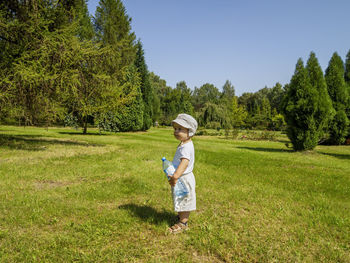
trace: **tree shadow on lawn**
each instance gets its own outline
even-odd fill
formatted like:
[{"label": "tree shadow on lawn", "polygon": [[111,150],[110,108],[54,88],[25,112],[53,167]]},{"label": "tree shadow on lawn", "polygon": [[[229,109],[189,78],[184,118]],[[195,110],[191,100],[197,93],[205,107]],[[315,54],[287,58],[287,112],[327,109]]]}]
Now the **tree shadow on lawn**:
[{"label": "tree shadow on lawn", "polygon": [[61,131],[57,133],[61,134],[70,135],[76,135],[87,136],[91,135],[100,136],[100,135],[107,136],[111,134],[108,134],[101,132],[101,134],[98,132],[88,132],[85,134],[81,131],[80,133],[79,131],[73,132],[72,132]]},{"label": "tree shadow on lawn", "polygon": [[318,152],[319,154],[326,155],[334,157],[341,159],[346,159],[350,160],[350,155],[348,154],[342,154],[332,153]]},{"label": "tree shadow on lawn", "polygon": [[43,135],[10,135],[0,134],[0,147],[5,147],[11,149],[19,150],[36,151],[42,151],[46,150],[46,146],[53,145],[57,145],[78,146],[104,146],[100,145],[64,140],[50,139],[39,138]]},{"label": "tree shadow on lawn", "polygon": [[157,225],[161,224],[163,222],[167,222],[169,225],[175,223],[175,214],[164,210],[161,212],[158,211],[152,207],[144,205],[140,205],[134,204],[129,204],[121,205],[117,208],[128,210],[130,213],[146,222],[150,222]]},{"label": "tree shadow on lawn", "polygon": [[270,148],[254,147],[249,147],[237,146],[236,148],[251,150],[257,151],[270,152],[286,152],[290,153],[294,152],[294,150],[288,149],[282,149]]}]

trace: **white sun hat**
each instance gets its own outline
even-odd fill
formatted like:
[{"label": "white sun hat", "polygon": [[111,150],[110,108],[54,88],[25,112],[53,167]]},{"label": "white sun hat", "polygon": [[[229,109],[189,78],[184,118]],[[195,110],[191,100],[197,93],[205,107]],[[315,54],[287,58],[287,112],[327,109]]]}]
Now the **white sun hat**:
[{"label": "white sun hat", "polygon": [[195,133],[197,129],[198,125],[196,120],[191,116],[187,114],[182,113],[177,116],[175,120],[172,121],[172,125],[174,123],[176,123],[185,128],[189,129],[189,135],[190,137],[194,136]]}]

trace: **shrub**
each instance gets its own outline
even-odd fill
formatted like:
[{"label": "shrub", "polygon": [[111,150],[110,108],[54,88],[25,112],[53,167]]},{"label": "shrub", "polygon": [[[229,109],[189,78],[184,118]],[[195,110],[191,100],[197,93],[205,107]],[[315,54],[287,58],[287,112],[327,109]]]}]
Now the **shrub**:
[{"label": "shrub", "polygon": [[254,140],[264,140],[275,141],[277,136],[276,132],[272,131],[267,131],[263,131],[262,132],[258,131],[247,131],[240,137],[241,139]]},{"label": "shrub", "polygon": [[237,129],[233,129],[231,133],[232,139],[237,139],[237,138],[239,134],[239,130]]}]

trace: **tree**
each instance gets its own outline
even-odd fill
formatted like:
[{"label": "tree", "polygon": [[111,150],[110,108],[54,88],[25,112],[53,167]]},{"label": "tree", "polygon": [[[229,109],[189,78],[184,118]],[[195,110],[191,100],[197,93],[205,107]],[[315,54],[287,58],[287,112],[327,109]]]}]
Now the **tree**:
[{"label": "tree", "polygon": [[123,82],[120,93],[123,96],[122,103],[118,108],[116,112],[117,114],[113,114],[114,119],[111,123],[115,126],[113,131],[137,131],[142,130],[144,123],[143,116],[144,107],[141,90],[140,89],[140,79],[136,71],[137,71],[136,67],[130,67],[127,73]]},{"label": "tree", "polygon": [[323,75],[323,73],[318,61],[314,52],[311,52],[309,58],[307,62],[306,68],[310,81],[310,83],[317,92],[317,97],[316,101],[317,101],[314,117],[315,122],[318,136],[320,140],[324,135],[322,134],[327,130],[329,123],[333,118],[335,112],[333,108],[332,103],[327,91],[327,85]]},{"label": "tree", "polygon": [[48,29],[52,32],[58,29],[61,29],[69,25],[74,22],[77,22],[77,29],[75,35],[81,40],[90,40],[94,38],[95,34],[90,15],[89,14],[87,6],[87,0],[71,0],[67,1],[58,1],[53,5],[48,1],[41,1],[45,3],[45,7],[43,10],[46,14],[48,21],[50,21]]},{"label": "tree", "polygon": [[[120,101],[118,109],[114,112],[110,112],[104,116],[100,116],[98,120],[103,120],[99,125],[115,131],[140,130],[144,129],[144,115],[143,111],[144,109],[142,93],[140,87],[141,83],[139,75],[138,68],[135,70],[135,66],[141,66],[142,61],[142,46],[139,46],[139,56],[136,61],[137,48],[135,41],[135,35],[131,30],[131,19],[127,14],[124,6],[121,0],[100,0],[99,5],[96,10],[95,21],[95,28],[97,36],[97,40],[104,47],[108,47],[111,52],[108,56],[104,57],[104,61],[100,66],[104,68],[105,72],[113,79],[114,88],[121,92],[121,97],[115,98]],[[149,112],[146,115],[146,127],[150,126],[151,109],[147,108]],[[143,84],[147,86],[147,75],[144,75]],[[147,90],[147,94],[145,98],[149,99],[150,94]],[[123,101],[124,99],[128,102]]]},{"label": "tree", "polygon": [[[70,105],[71,111],[77,115],[83,127],[84,135],[87,131],[88,117],[100,116],[108,112],[115,111],[125,104],[129,102],[130,98],[123,93],[123,89],[115,87],[118,85],[113,78],[105,73],[104,69],[100,65],[104,62],[104,58],[108,56],[111,52],[108,48],[96,48],[96,45],[89,41],[84,41],[82,42],[74,38],[70,44],[70,51],[73,55],[70,59],[69,63],[66,67],[74,69],[70,76],[71,81],[67,87],[64,98],[66,105]],[[125,73],[126,77],[129,74]]]},{"label": "tree", "polygon": [[66,45],[61,43],[70,38],[76,28],[73,23],[69,30],[54,31],[52,32],[48,30],[51,22],[48,18],[50,13],[47,9],[47,3],[44,1],[9,1],[0,6],[0,45],[2,49],[1,58],[2,77],[0,81],[0,92],[3,104],[1,108],[7,108],[6,112],[10,117],[14,117],[26,125],[43,124],[44,121],[46,125],[62,115],[63,109],[59,102],[60,90],[62,82],[62,76],[65,74],[60,74],[58,66],[62,53],[60,49]]},{"label": "tree", "polygon": [[234,87],[229,80],[226,80],[226,81],[222,89],[224,89],[223,90],[220,97],[221,97],[222,100],[225,100],[229,102],[230,104],[235,96],[235,89]]},{"label": "tree", "polygon": [[280,112],[280,108],[281,104],[284,94],[285,94],[281,84],[277,82],[273,88],[271,89],[270,90],[267,96],[267,97],[269,100],[271,106],[271,110],[272,110],[276,109],[277,113]]},{"label": "tree", "polygon": [[325,81],[326,79],[328,93],[332,101],[335,112],[336,110],[335,116],[329,126],[330,138],[330,143],[338,145],[344,143],[347,133],[347,129],[349,122],[346,114],[347,106],[349,101],[349,97],[344,78],[344,65],[342,60],[340,56],[335,52],[332,57],[326,70],[325,75]]},{"label": "tree", "polygon": [[199,111],[203,108],[205,103],[209,102],[213,104],[217,104],[219,103],[220,93],[218,89],[213,85],[208,83],[206,83],[199,88],[195,88],[192,99],[193,99],[193,104],[195,111]]},{"label": "tree", "polygon": [[349,50],[346,56],[345,67],[344,79],[348,86],[349,88],[350,86],[350,50]]},{"label": "tree", "polygon": [[242,126],[248,114],[243,105],[238,104],[238,100],[236,96],[234,96],[232,100],[232,104],[230,110],[230,117],[232,125],[232,127],[236,128]]},{"label": "tree", "polygon": [[[346,113],[349,120],[350,120],[350,50],[349,50],[346,57],[345,66],[345,72],[344,79],[346,83],[347,86],[348,96],[347,110]],[[348,128],[348,133],[347,138],[349,138],[350,136],[350,124]]]},{"label": "tree", "polygon": [[116,52],[114,56],[110,58],[112,63],[109,63],[109,70],[110,74],[114,74],[121,79],[124,78],[120,75],[122,67],[128,66],[134,63],[137,49],[135,43],[135,34],[131,30],[131,18],[127,15],[126,10],[121,0],[100,0],[99,5],[97,6],[94,23],[98,41],[102,43],[104,47],[110,45],[112,49]]},{"label": "tree", "polygon": [[250,92],[245,92],[240,96],[238,98],[238,104],[243,105],[250,115],[252,112],[252,99],[254,94]]},{"label": "tree", "polygon": [[314,118],[315,114],[315,109],[317,109],[317,92],[311,84],[307,70],[304,67],[301,57],[297,62],[295,71],[288,88],[287,93],[284,99],[283,106],[285,118],[287,125],[287,134],[293,145],[294,150],[298,151],[314,149],[318,142],[318,132]]},{"label": "tree", "polygon": [[152,94],[153,99],[153,103],[152,108],[153,113],[152,120],[153,122],[160,121],[161,113],[161,100],[162,94],[161,90],[166,86],[166,82],[165,80],[161,80],[159,76],[158,76],[152,72],[150,72],[149,77],[150,77],[150,81],[152,88],[153,96]]},{"label": "tree", "polygon": [[[53,122],[61,119],[66,110],[63,103],[63,97],[68,87],[74,86],[75,76],[83,71],[88,71],[87,66],[80,65],[80,69],[71,67],[73,63],[71,58],[75,58],[77,50],[94,52],[96,47],[87,47],[86,43],[80,44],[78,39],[92,39],[93,30],[85,1],[81,0],[69,1],[59,1],[54,5],[49,1],[40,0],[34,1],[18,1],[5,1],[1,7],[0,46],[5,49],[2,54],[1,61],[6,77],[1,78],[0,89],[10,91],[6,97],[8,105],[13,105],[7,114],[18,119],[26,125],[40,125],[44,123],[48,125]],[[87,30],[84,34],[82,30]],[[77,45],[79,49],[74,49]]]},{"label": "tree", "polygon": [[225,120],[225,115],[223,109],[223,108],[216,104],[210,102],[206,102],[201,110],[201,111],[198,117],[200,127],[201,126],[203,126],[207,128],[218,129],[222,127],[225,122],[227,122],[227,120]]},{"label": "tree", "polygon": [[193,107],[191,101],[191,97],[192,93],[190,89],[191,88],[188,88],[186,83],[185,81],[181,81],[176,84],[175,93],[177,90],[180,94],[179,101],[177,102],[178,104],[176,108],[176,113],[182,113],[193,114]]},{"label": "tree", "polygon": [[142,130],[146,130],[150,128],[152,124],[153,110],[153,89],[150,82],[149,74],[145,60],[141,41],[139,40],[137,43],[137,50],[135,62],[135,65],[139,74],[140,74],[140,85],[142,96],[144,106],[143,117],[143,125]]}]

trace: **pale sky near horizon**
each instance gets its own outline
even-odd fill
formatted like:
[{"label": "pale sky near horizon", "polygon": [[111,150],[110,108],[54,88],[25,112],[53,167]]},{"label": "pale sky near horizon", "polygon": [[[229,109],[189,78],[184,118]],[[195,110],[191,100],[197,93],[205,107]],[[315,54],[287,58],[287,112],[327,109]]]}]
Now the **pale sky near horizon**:
[{"label": "pale sky near horizon", "polygon": [[[300,56],[306,62],[311,51],[315,52],[324,72],[333,53],[337,52],[345,61],[346,54],[350,49],[350,0],[264,0],[172,0],[122,0],[128,14],[132,19],[132,30],[142,42],[145,52],[145,57],[148,69],[167,81],[167,85],[174,88],[177,82],[184,80],[189,88],[193,89],[207,83],[214,84],[220,91],[227,79],[235,86],[236,95],[240,95],[244,92],[254,92],[265,87],[273,87],[277,81],[283,85],[289,82],[294,72],[296,62]],[[88,0],[89,12],[94,16],[99,0]]]}]

